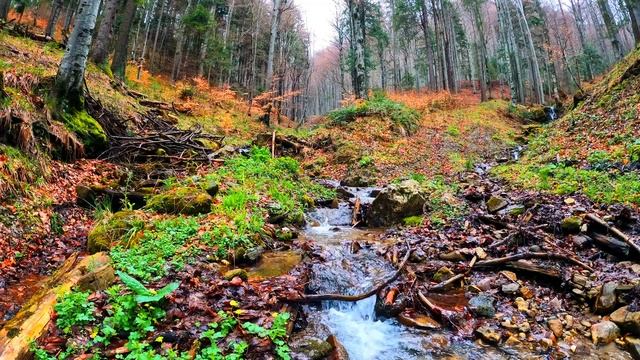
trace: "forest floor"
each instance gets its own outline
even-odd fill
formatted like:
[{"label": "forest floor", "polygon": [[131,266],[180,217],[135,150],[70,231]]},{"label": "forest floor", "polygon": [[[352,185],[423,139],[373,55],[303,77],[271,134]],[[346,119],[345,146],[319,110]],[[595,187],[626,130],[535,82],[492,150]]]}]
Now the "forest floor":
[{"label": "forest floor", "polygon": [[[36,310],[52,315],[52,320],[30,340],[37,358],[199,358],[346,358],[339,339],[297,339],[310,321],[309,310],[298,305],[312,300],[308,293],[315,267],[328,257],[306,233],[317,224],[307,216],[315,207],[346,209],[349,227],[382,226],[368,239],[348,242],[349,249],[370,248],[401,270],[397,279],[374,292],[382,305],[377,314],[420,329],[424,338],[441,332],[447,336],[420,349],[435,358],[466,357],[446,349],[460,338],[522,357],[638,358],[640,258],[633,244],[639,244],[640,148],[638,51],[590,89],[590,95],[560,120],[547,125],[531,123],[528,109],[513,107],[501,100],[480,103],[471,91],[459,94],[404,92],[372,95],[371,100],[347,105],[313,127],[269,129],[257,119],[264,115],[256,105],[252,110],[230,90],[209,88],[199,79],[175,85],[142,70],[140,78],[120,85],[93,64],[87,74],[88,89],[110,117],[125,121],[130,130],[144,132],[152,113],[178,130],[200,125],[205,133],[226,136],[222,144],[208,143],[213,161],[188,162],[166,156],[164,151],[153,150],[154,161],[129,159],[59,161],[47,155],[30,155],[26,143],[0,137],[7,145],[0,145],[0,349],[26,331],[24,319],[31,317],[29,297],[53,289],[58,304]],[[45,44],[0,32],[0,63],[6,94],[0,126],[6,132],[18,118],[33,125],[48,122],[46,90],[62,54],[56,43]],[[101,274],[102,286],[80,282],[69,294],[45,279],[74,256],[87,257],[98,250],[110,256],[108,269],[88,267],[81,272]],[[363,188],[377,198],[371,204],[358,197]],[[388,224],[378,223],[380,211],[394,215]],[[128,78],[135,79],[137,70],[131,67]]]}]

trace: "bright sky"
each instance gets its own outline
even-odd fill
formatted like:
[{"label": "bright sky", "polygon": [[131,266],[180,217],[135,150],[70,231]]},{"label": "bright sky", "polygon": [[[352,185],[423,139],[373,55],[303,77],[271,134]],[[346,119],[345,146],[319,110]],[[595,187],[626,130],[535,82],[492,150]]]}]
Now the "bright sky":
[{"label": "bright sky", "polygon": [[336,0],[294,0],[294,3],[301,11],[311,37],[311,46],[312,54],[327,47],[330,45],[335,36],[333,27],[332,25],[336,16]]}]

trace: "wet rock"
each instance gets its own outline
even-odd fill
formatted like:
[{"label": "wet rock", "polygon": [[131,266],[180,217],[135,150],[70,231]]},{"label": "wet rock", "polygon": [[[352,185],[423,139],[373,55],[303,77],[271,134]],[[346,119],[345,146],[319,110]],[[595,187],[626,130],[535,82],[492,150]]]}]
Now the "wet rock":
[{"label": "wet rock", "polygon": [[257,246],[252,248],[251,248],[242,252],[237,251],[236,256],[236,260],[244,264],[248,264],[249,265],[254,264],[260,260],[266,249],[262,246]]},{"label": "wet rock", "polygon": [[204,187],[205,191],[212,197],[214,197],[218,194],[219,190],[219,186],[217,182],[211,181],[207,183],[206,183]]},{"label": "wet rock", "polygon": [[456,250],[448,253],[444,253],[439,255],[440,259],[454,262],[459,261],[465,261],[466,257],[461,252]]},{"label": "wet rock", "polygon": [[226,272],[223,276],[225,280],[231,280],[236,277],[238,277],[245,281],[248,279],[248,275],[246,270],[242,269],[234,269]]},{"label": "wet rock", "polygon": [[547,322],[547,324],[549,328],[559,340],[563,333],[563,325],[561,320],[557,319],[552,319]]},{"label": "wet rock", "polygon": [[602,321],[602,322],[595,324],[591,326],[591,336],[593,343],[597,345],[602,344],[607,344],[612,342],[620,336],[620,330],[618,326],[614,323],[610,321]]},{"label": "wet rock", "polygon": [[525,312],[529,310],[529,303],[521,297],[517,297],[514,302],[518,310],[522,312]]},{"label": "wet rock", "polygon": [[501,333],[496,329],[486,325],[484,325],[475,330],[477,334],[478,334],[480,338],[490,343],[496,344],[499,343],[502,337]]},{"label": "wet rock", "polygon": [[591,239],[585,236],[576,235],[572,237],[572,241],[574,245],[579,248],[583,248],[588,246],[592,243]]},{"label": "wet rock", "polygon": [[297,233],[293,230],[292,229],[287,227],[282,227],[284,228],[278,229],[277,228],[276,233],[275,235],[277,240],[280,241],[284,242],[288,242],[292,240],[297,237]]},{"label": "wet rock", "polygon": [[630,332],[640,337],[640,311],[630,311],[629,306],[625,306],[611,313],[610,317],[611,321],[618,325],[622,330]]},{"label": "wet rock", "polygon": [[331,354],[334,349],[334,347],[327,341],[315,338],[306,338],[296,342],[291,346],[293,352],[296,356],[296,358],[310,360],[319,360],[327,358]]},{"label": "wet rock", "polygon": [[448,268],[446,267],[442,267],[433,275],[433,280],[439,282],[445,281],[455,276],[455,273]]},{"label": "wet rock", "polygon": [[492,196],[486,203],[487,211],[490,213],[494,213],[507,207],[509,203],[504,199],[500,197],[496,196]]},{"label": "wet rock", "polygon": [[572,282],[576,285],[582,288],[584,288],[589,280],[586,276],[576,273],[572,275]]},{"label": "wet rock", "polygon": [[472,297],[469,301],[468,306],[471,312],[478,316],[481,316],[490,318],[495,316],[496,310],[494,306],[495,300],[492,296],[486,295],[479,295]]},{"label": "wet rock", "polygon": [[514,294],[519,290],[520,286],[518,283],[510,283],[508,284],[502,285],[501,289],[503,293],[508,294]]},{"label": "wet rock", "polygon": [[606,282],[602,287],[601,291],[596,299],[595,306],[595,312],[598,313],[603,314],[611,312],[615,307],[617,303],[617,297],[615,291],[618,286],[618,282]]},{"label": "wet rock", "polygon": [[579,233],[582,225],[582,219],[579,217],[575,216],[571,216],[562,220],[561,224],[560,225],[563,232],[567,234],[575,234]]},{"label": "wet rock", "polygon": [[428,194],[420,185],[416,180],[406,180],[398,184],[391,184],[382,190],[372,203],[367,217],[369,226],[387,226],[399,223],[405,218],[411,216],[419,215],[423,213],[424,207],[428,199]]},{"label": "wet rock", "polygon": [[640,339],[632,337],[627,336],[625,339],[627,345],[626,347],[629,352],[633,358],[633,359],[638,360],[640,360]]},{"label": "wet rock", "polygon": [[330,358],[332,360],[349,360],[349,356],[347,351],[346,349],[333,334],[327,338],[327,342],[333,346],[333,351]]},{"label": "wet rock", "polygon": [[377,180],[377,172],[375,167],[353,167],[348,170],[348,174],[343,179],[340,183],[341,186],[352,187],[368,187],[376,184]]},{"label": "wet rock", "polygon": [[344,187],[342,186],[340,186],[336,188],[336,192],[338,196],[342,199],[347,200],[351,199],[355,197],[356,196]]},{"label": "wet rock", "polygon": [[398,317],[398,321],[402,324],[406,326],[413,327],[421,329],[440,329],[442,326],[437,321],[430,317],[426,315],[407,312],[402,312]]}]

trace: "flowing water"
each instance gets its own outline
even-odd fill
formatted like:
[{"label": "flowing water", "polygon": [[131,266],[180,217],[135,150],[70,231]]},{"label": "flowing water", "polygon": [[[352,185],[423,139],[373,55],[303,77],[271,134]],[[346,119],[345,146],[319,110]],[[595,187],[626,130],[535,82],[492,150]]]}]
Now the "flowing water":
[{"label": "flowing water", "polygon": [[[307,327],[298,335],[303,338],[325,339],[330,335],[334,335],[347,351],[351,360],[471,359],[549,359],[558,357],[548,354],[533,353],[527,350],[505,347],[483,346],[466,339],[462,339],[450,330],[420,330],[402,325],[394,318],[389,319],[377,316],[375,309],[376,295],[357,302],[324,301],[320,304],[305,307]],[[321,208],[307,215],[309,225],[302,236],[313,241],[320,247],[319,255],[324,259],[313,265],[309,288],[313,293],[335,293],[351,295],[363,293],[392,274],[395,270],[383,257],[376,254],[376,250],[379,245],[381,230],[355,229],[351,227],[352,208],[346,201],[334,209]],[[579,354],[578,359],[630,359],[628,354],[613,347],[596,349],[587,342],[585,346],[589,351]],[[371,203],[375,189],[350,189],[349,193],[360,196],[363,203]],[[560,350],[560,358],[574,358],[577,354],[572,354],[568,349]],[[352,252],[352,242],[359,243],[358,251]]]},{"label": "flowing water", "polygon": [[[357,302],[324,301],[319,305],[306,307],[308,325],[314,335],[320,337],[333,334],[346,349],[351,360],[444,358],[456,354],[465,354],[474,359],[493,359],[503,357],[494,351],[480,348],[467,341],[455,341],[451,334],[423,331],[403,326],[394,319],[387,319],[377,316],[375,311],[376,295]],[[380,231],[355,229],[351,227],[351,218],[352,210],[348,203],[341,203],[337,209],[321,208],[307,215],[310,225],[304,233],[305,238],[312,240],[322,248],[321,255],[324,261],[313,265],[309,289],[316,293],[336,293],[353,295],[365,292],[379,282],[391,275],[395,270],[384,258],[376,254]],[[371,193],[375,193],[375,189],[348,189],[351,194],[362,196],[361,201],[366,204],[372,200]],[[353,254],[351,245],[354,241],[361,245],[361,249]]]}]

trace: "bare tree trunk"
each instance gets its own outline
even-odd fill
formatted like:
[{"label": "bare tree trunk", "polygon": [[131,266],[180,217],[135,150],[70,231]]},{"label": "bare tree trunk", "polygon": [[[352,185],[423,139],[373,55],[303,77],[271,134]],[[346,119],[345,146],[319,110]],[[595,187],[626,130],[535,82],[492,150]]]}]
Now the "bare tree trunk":
[{"label": "bare tree trunk", "polygon": [[420,7],[421,11],[420,18],[421,25],[425,46],[427,61],[427,73],[430,90],[435,90],[437,86],[435,82],[435,77],[433,71],[434,57],[432,43],[430,33],[426,0],[420,0]]},{"label": "bare tree trunk", "polygon": [[62,35],[65,39],[69,33],[72,21],[77,9],[77,0],[70,0],[65,12],[65,17],[64,26],[62,31]]},{"label": "bare tree trunk", "polygon": [[7,19],[8,13],[10,8],[10,4],[11,0],[0,0],[0,22],[5,22]]},{"label": "bare tree trunk", "polygon": [[[151,17],[155,10],[156,5],[158,0],[154,0],[154,1],[146,17],[147,23],[145,27],[145,33],[142,52],[138,61],[137,78],[139,81],[141,77],[141,72],[144,65],[148,46],[148,41],[151,28]],[[162,1],[164,0],[159,0]]]},{"label": "bare tree trunk", "polygon": [[130,31],[134,20],[137,6],[137,0],[126,0],[122,21],[118,30],[118,34],[115,45],[115,50],[111,67],[113,74],[119,79],[124,80],[126,75],[126,65],[128,57],[128,47]]},{"label": "bare tree trunk", "polygon": [[[183,20],[184,16],[180,20],[181,23],[178,26],[178,30],[176,38],[176,49],[174,58],[173,62],[172,77],[171,75],[172,83],[176,81],[178,77],[180,69],[180,65],[182,60],[183,51],[185,40],[185,25]],[[188,14],[191,8],[191,0],[188,0],[186,10],[185,8],[184,14]]]},{"label": "bare tree trunk", "polygon": [[270,40],[269,45],[269,49],[267,63],[267,71],[266,76],[267,88],[271,91],[273,91],[273,74],[275,54],[275,47],[278,34],[278,30],[280,21],[282,0],[273,0],[273,4],[271,24]]},{"label": "bare tree trunk", "polygon": [[112,36],[112,29],[116,14],[118,1],[116,0],[104,0],[104,5],[103,16],[98,29],[93,46],[91,54],[92,61],[97,64],[104,64],[108,58],[109,48]]},{"label": "bare tree trunk", "polygon": [[351,40],[354,58],[352,71],[353,75],[353,88],[356,98],[361,99],[367,98],[368,89],[367,78],[367,74],[365,60],[365,43],[366,39],[365,18],[366,13],[364,0],[348,0],[348,8],[350,17],[351,33],[352,33]]},{"label": "bare tree trunk", "polygon": [[640,0],[625,0],[625,4],[629,12],[632,30],[636,46],[640,45]]},{"label": "bare tree trunk", "polygon": [[155,33],[154,38],[151,57],[150,63],[152,66],[154,62],[153,60],[156,55],[157,57],[157,45],[160,32],[160,31],[163,26],[162,27],[164,17],[165,7],[170,0],[160,0],[161,4],[160,11]]},{"label": "bare tree trunk", "polygon": [[525,15],[522,0],[518,0],[516,7],[517,7],[523,27],[524,34],[529,53],[532,73],[532,84],[537,103],[542,104],[544,103],[544,92],[540,70],[536,52],[528,22]]},{"label": "bare tree trunk", "polygon": [[56,25],[63,6],[63,0],[54,0],[52,3],[51,13],[45,31],[45,37],[52,37],[55,33],[55,27]]},{"label": "bare tree trunk", "polygon": [[[586,32],[584,20],[580,6],[575,0],[570,0],[571,7],[573,15],[575,20],[579,38],[581,45],[583,54],[584,54],[588,46],[586,39]],[[587,74],[587,80],[592,80],[595,74],[594,73],[590,61],[585,62]]]},{"label": "bare tree trunk", "polygon": [[84,75],[92,38],[93,31],[95,27],[100,5],[100,1],[90,0],[82,0],[78,8],[78,15],[64,55],[62,59],[56,76],[55,87],[56,96],[58,100],[66,101],[72,107],[78,108],[82,105],[83,93]]},{"label": "bare tree trunk", "polygon": [[622,58],[624,55],[618,35],[618,27],[613,16],[608,0],[596,0],[601,13],[606,28],[607,34],[611,42],[615,55],[617,59]]}]

